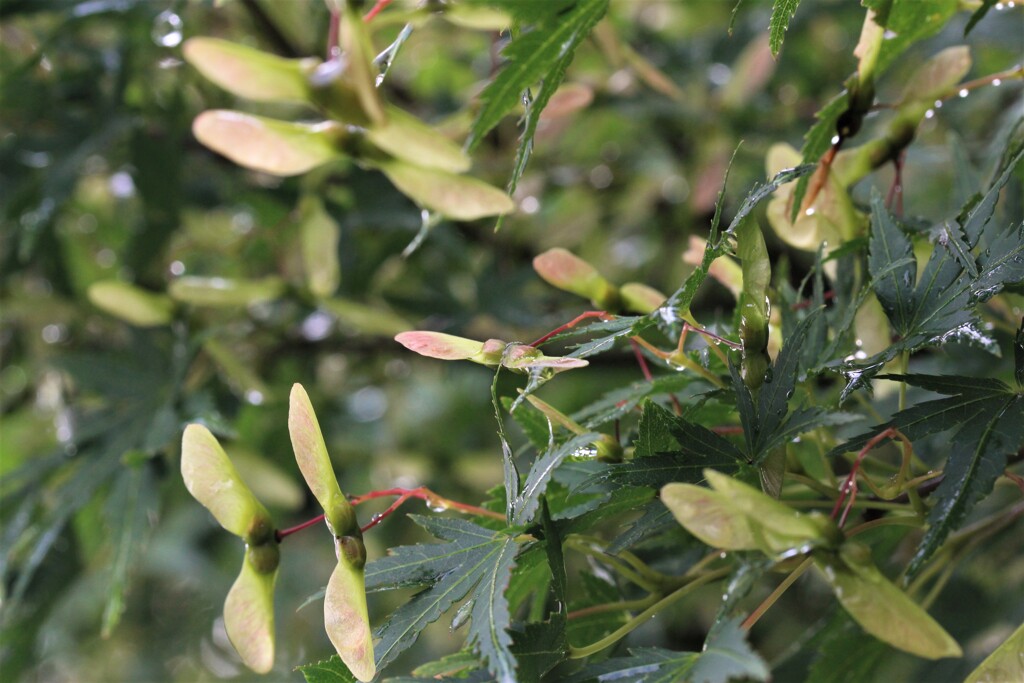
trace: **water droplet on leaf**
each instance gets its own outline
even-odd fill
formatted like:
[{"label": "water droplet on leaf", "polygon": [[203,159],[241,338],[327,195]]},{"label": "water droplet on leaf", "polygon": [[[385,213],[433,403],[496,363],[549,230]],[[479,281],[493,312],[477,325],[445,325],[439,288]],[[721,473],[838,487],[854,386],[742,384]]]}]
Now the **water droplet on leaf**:
[{"label": "water droplet on leaf", "polygon": [[165,47],[176,47],[182,42],[183,36],[183,23],[181,19],[177,14],[170,10],[165,10],[156,16],[151,32],[151,36],[153,40],[157,45]]}]

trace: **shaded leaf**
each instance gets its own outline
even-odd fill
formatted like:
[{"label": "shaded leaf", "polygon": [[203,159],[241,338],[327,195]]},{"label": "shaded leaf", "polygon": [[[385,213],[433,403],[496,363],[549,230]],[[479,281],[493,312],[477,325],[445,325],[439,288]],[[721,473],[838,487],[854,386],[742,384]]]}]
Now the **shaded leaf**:
[{"label": "shaded leaf", "polygon": [[634,444],[634,458],[641,458],[677,450],[679,446],[676,438],[672,435],[671,430],[676,423],[675,416],[670,411],[656,403],[648,400],[644,402],[643,408],[638,427],[638,434]]},{"label": "shaded leaf", "polygon": [[340,237],[340,229],[338,225],[325,210],[319,198],[313,195],[305,195],[300,204],[299,235],[306,285],[311,293],[316,297],[321,298],[330,296],[338,289],[341,276],[338,254],[338,245]]},{"label": "shaded leaf", "polygon": [[273,276],[260,279],[245,280],[216,277],[182,276],[172,281],[168,288],[168,293],[174,300],[191,305],[217,308],[245,306],[278,298],[285,292],[285,284],[280,278]]},{"label": "shaded leaf", "polygon": [[298,666],[296,670],[302,673],[307,683],[356,683],[357,680],[336,654],[330,658],[322,661]]},{"label": "shaded leaf", "polygon": [[894,647],[928,659],[962,656],[962,651],[954,639],[919,606],[883,575],[872,563],[870,551],[866,546],[847,541],[837,556],[814,555],[815,564],[832,587],[845,610],[870,634]]},{"label": "shaded leaf", "polygon": [[559,445],[552,444],[547,451],[532,464],[523,483],[521,491],[514,501],[512,523],[516,525],[525,525],[531,522],[538,508],[540,496],[544,493],[554,471],[566,458],[574,455],[581,450],[591,450],[591,444],[601,435],[594,433],[583,433]]},{"label": "shaded leaf", "polygon": [[149,292],[125,282],[110,280],[95,282],[87,289],[87,295],[91,303],[105,312],[138,327],[149,327],[166,325],[173,319],[174,302],[165,295]]}]

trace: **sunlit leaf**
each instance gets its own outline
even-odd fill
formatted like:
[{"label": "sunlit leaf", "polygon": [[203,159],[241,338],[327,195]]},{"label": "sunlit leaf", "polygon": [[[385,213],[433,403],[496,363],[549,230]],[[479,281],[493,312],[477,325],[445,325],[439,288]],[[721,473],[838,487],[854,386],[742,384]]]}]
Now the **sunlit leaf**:
[{"label": "sunlit leaf", "polygon": [[[396,335],[395,340],[410,350],[421,355],[442,360],[469,360],[479,355],[484,349],[485,343],[443,333],[427,331],[409,331]],[[498,361],[505,345],[501,342],[501,347],[497,349]]]},{"label": "sunlit leaf", "polygon": [[227,635],[246,666],[258,673],[268,673],[274,665],[274,629],[273,594],[277,573],[276,569],[268,573],[260,573],[252,565],[247,554],[241,571],[228,593],[224,607],[224,621]]},{"label": "sunlit leaf", "polygon": [[146,291],[131,284],[120,281],[109,280],[96,282],[89,286],[87,294],[91,303],[105,312],[138,327],[151,327],[165,325],[172,321],[174,310],[174,302],[165,295]]},{"label": "sunlit leaf", "polygon": [[186,60],[208,79],[222,88],[238,96],[257,101],[280,102],[309,102],[308,75],[321,60],[315,58],[286,59],[240,44],[210,37],[196,37],[184,42],[182,52]]},{"label": "sunlit leaf", "polygon": [[867,547],[849,541],[844,543],[838,555],[815,555],[815,564],[830,584],[843,607],[867,632],[897,648],[927,659],[962,656],[962,651],[954,639],[925,611],[885,577],[872,563],[870,551]]},{"label": "sunlit leaf", "polygon": [[623,285],[618,289],[624,308],[631,313],[648,314],[658,309],[666,301],[667,296],[658,290],[641,283],[630,282]]},{"label": "sunlit leaf", "polygon": [[205,426],[190,423],[185,429],[182,441],[181,472],[186,486],[193,497],[207,508],[224,528],[237,536],[245,538],[260,524],[269,526],[269,514],[241,479],[235,468],[214,436]]},{"label": "sunlit leaf", "polygon": [[460,173],[468,170],[471,164],[471,160],[460,147],[429,126],[413,116],[395,107],[389,107],[386,122],[369,127],[366,132],[367,139],[377,147],[396,158],[424,168],[433,168],[454,173]]},{"label": "sunlit leaf", "polygon": [[290,392],[288,425],[290,437],[297,463],[309,488],[326,514],[328,524],[335,536],[349,535],[358,530],[354,511],[341,491],[314,411],[308,395],[303,387],[296,383]]},{"label": "sunlit leaf", "polygon": [[277,176],[291,176],[301,174],[326,163],[344,157],[339,147],[347,134],[343,126],[329,121],[313,124],[291,123],[228,110],[210,110],[199,114],[193,123],[193,133],[202,144],[243,167]]},{"label": "sunlit leaf", "polygon": [[373,647],[368,617],[363,570],[340,558],[329,580],[325,595],[324,615],[326,632],[342,660],[359,681],[371,681],[376,673]]},{"label": "sunlit leaf", "polygon": [[420,206],[455,220],[470,221],[485,217],[511,213],[516,208],[511,198],[502,191],[478,179],[454,174],[438,169],[429,169],[405,162],[394,160],[376,163],[380,169],[399,190]]}]

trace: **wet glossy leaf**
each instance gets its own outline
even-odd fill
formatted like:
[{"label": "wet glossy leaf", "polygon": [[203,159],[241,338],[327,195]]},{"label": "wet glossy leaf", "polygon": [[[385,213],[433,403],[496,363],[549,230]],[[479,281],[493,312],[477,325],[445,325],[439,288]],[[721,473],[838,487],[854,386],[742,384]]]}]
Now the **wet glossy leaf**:
[{"label": "wet glossy leaf", "polygon": [[897,648],[927,659],[963,656],[958,644],[932,617],[882,574],[872,563],[868,547],[847,541],[837,555],[815,555],[815,564],[830,584],[843,607],[867,632]]},{"label": "wet glossy leaf", "polygon": [[368,616],[363,568],[354,566],[340,557],[339,562],[332,573],[326,589],[324,610],[325,628],[329,638],[343,661],[355,677],[361,681],[371,681],[376,673],[372,640]]},{"label": "wet glossy leaf", "polygon": [[183,276],[172,281],[167,290],[172,299],[182,303],[203,307],[224,308],[246,306],[279,298],[284,292],[286,287],[284,281],[274,275],[259,279],[246,280],[215,277]]},{"label": "wet glossy leaf", "polygon": [[335,655],[328,659],[299,666],[295,669],[303,674],[306,683],[356,683],[357,679],[348,669],[338,656]]},{"label": "wet glossy leaf", "polygon": [[193,123],[193,133],[203,145],[243,167],[277,176],[291,176],[304,173],[326,163],[344,157],[339,147],[346,134],[345,129],[337,123],[327,121],[315,124],[292,123],[228,110],[210,110],[199,115]]},{"label": "wet glossy leaf", "polygon": [[1024,680],[1024,623],[1013,633],[966,678],[964,683],[997,683]]},{"label": "wet glossy leaf", "polygon": [[89,286],[87,294],[91,303],[105,312],[138,327],[151,327],[165,325],[172,321],[174,310],[174,302],[165,295],[149,292],[125,282],[111,280],[96,282]]},{"label": "wet glossy leaf", "polygon": [[397,160],[377,163],[380,169],[399,190],[420,206],[455,220],[470,221],[485,217],[511,213],[516,207],[510,197],[502,191],[477,179],[453,174],[439,169],[429,169]]},{"label": "wet glossy leaf", "polygon": [[274,629],[273,594],[277,573],[276,569],[268,573],[258,573],[246,556],[241,571],[229,592],[224,607],[224,622],[228,637],[247,667],[258,673],[268,673],[274,665]]},{"label": "wet glossy leaf", "polygon": [[774,0],[769,26],[769,37],[771,52],[773,56],[777,55],[783,43],[784,37],[790,22],[795,14],[801,0]]},{"label": "wet glossy leaf", "polygon": [[307,393],[301,385],[296,383],[290,392],[288,425],[290,437],[297,463],[309,488],[326,514],[328,524],[335,536],[354,535],[353,530],[358,531],[355,515],[350,504],[341,491],[314,411]]},{"label": "wet glossy leaf", "polygon": [[235,468],[214,436],[205,426],[190,423],[185,429],[182,441],[181,472],[186,486],[193,497],[207,508],[224,528],[237,536],[245,538],[257,523],[269,524],[269,514],[241,479]]},{"label": "wet glossy leaf", "polygon": [[321,60],[315,58],[297,59],[287,59],[240,44],[210,37],[196,37],[184,42],[182,52],[186,60],[208,79],[222,88],[238,96],[256,101],[277,102],[309,102],[308,75]]},{"label": "wet glossy leaf", "polygon": [[504,595],[519,546],[513,538],[505,533],[483,528],[462,519],[428,518],[410,515],[415,522],[447,542],[439,544],[404,546],[391,549],[387,557],[368,564],[365,581],[369,590],[410,586],[429,586],[396,610],[378,631],[380,642],[376,645],[377,667],[381,670],[400,653],[413,644],[422,630],[451,608],[454,603],[467,597],[475,599],[468,636],[488,662],[488,668],[502,681],[514,681],[514,663],[509,649],[511,639],[506,632],[511,618]]}]

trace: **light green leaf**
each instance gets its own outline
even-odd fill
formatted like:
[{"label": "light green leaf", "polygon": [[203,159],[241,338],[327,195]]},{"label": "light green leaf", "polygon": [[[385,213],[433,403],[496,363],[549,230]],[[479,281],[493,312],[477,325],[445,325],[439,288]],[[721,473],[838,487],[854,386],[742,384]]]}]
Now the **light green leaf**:
[{"label": "light green leaf", "polygon": [[300,204],[301,217],[299,226],[301,251],[307,286],[312,294],[319,298],[331,296],[339,286],[341,275],[338,254],[338,245],[340,237],[340,228],[327,212],[319,198],[313,195],[306,195]]},{"label": "light green leaf", "polygon": [[815,555],[815,564],[832,587],[844,609],[869,633],[894,647],[927,659],[962,656],[962,651],[954,639],[923,609],[883,575],[872,563],[869,549],[862,545],[847,541],[842,547],[838,555]]},{"label": "light green leaf", "polygon": [[165,295],[149,292],[128,283],[114,280],[93,282],[88,288],[87,295],[91,303],[105,312],[138,327],[154,327],[168,324],[173,317],[174,303]]},{"label": "light green leaf", "polygon": [[329,121],[313,124],[292,123],[226,110],[209,110],[200,114],[193,123],[193,133],[202,144],[243,167],[277,176],[299,175],[328,162],[342,158],[340,144],[347,134],[345,128],[339,124]]},{"label": "light green leaf", "polygon": [[707,488],[690,484],[672,483],[661,488],[661,500],[672,513],[676,520],[693,535],[711,547],[727,550],[750,550],[758,547],[754,532],[747,520],[747,516],[739,510],[723,495]]},{"label": "light green leaf", "polygon": [[317,58],[287,59],[242,45],[219,39],[206,37],[196,37],[185,42],[182,48],[183,57],[206,78],[222,88],[238,96],[256,101],[273,102],[309,102],[308,74],[321,62]]},{"label": "light green leaf", "polygon": [[341,491],[314,411],[307,393],[301,384],[295,383],[290,394],[288,424],[290,437],[297,463],[309,488],[325,512],[328,525],[335,536],[359,535],[355,512]]},{"label": "light green leaf", "polygon": [[324,615],[326,632],[342,660],[357,679],[364,682],[372,680],[376,672],[372,640],[368,616],[363,568],[339,556],[339,561],[330,578],[325,593]]},{"label": "light green leaf", "polygon": [[367,139],[377,147],[398,159],[426,168],[434,168],[454,173],[466,172],[470,167],[471,161],[461,148],[434,129],[413,116],[393,106],[387,108],[387,120],[379,125],[371,126],[366,133]]},{"label": "light green leaf", "polygon": [[769,554],[789,554],[793,551],[803,552],[811,546],[826,546],[837,540],[838,532],[831,534],[827,533],[828,520],[804,515],[737,479],[713,470],[705,470],[705,476],[713,489],[732,505],[734,509],[746,516],[757,541],[757,547]]},{"label": "light green leaf", "polygon": [[410,327],[410,322],[388,309],[382,304],[368,305],[363,303],[335,297],[319,301],[320,305],[337,318],[343,330],[356,332],[363,335],[374,336],[392,337],[398,333]]},{"label": "light green leaf", "polygon": [[383,124],[387,119],[375,82],[377,72],[373,65],[374,51],[366,26],[355,7],[355,3],[345,1],[342,12],[339,43],[344,52],[345,68],[344,77],[353,87],[363,111],[373,125]]},{"label": "light green leaf", "polygon": [[430,169],[397,160],[376,163],[379,168],[399,190],[420,206],[455,220],[470,221],[485,217],[510,213],[516,209],[512,199],[502,191],[479,180],[454,174],[438,169]]},{"label": "light green leaf", "polygon": [[224,607],[225,628],[230,641],[247,667],[258,673],[268,673],[273,666],[274,658],[274,641],[273,591],[277,575],[276,569],[269,573],[260,573],[252,565],[247,554],[239,575],[228,593]]},{"label": "light green leaf", "polygon": [[260,279],[241,280],[216,277],[184,276],[173,280],[168,287],[168,294],[176,301],[197,306],[218,308],[246,306],[275,299],[281,296],[285,290],[285,282],[278,277],[270,276]]},{"label": "light green leaf", "polygon": [[645,315],[656,310],[667,301],[667,296],[658,290],[641,283],[630,282],[623,285],[618,289],[624,309],[630,312]]},{"label": "light green leaf", "polygon": [[238,352],[215,338],[211,337],[204,340],[202,348],[215,363],[224,379],[238,396],[250,398],[256,396],[260,400],[272,399],[272,390],[254,371],[252,365],[239,357]]},{"label": "light green leaf", "polygon": [[185,429],[182,442],[181,473],[186,486],[193,497],[208,509],[225,529],[239,537],[246,538],[260,527],[270,528],[270,515],[241,479],[235,468],[214,436],[205,426],[190,423]]},{"label": "light green leaf", "polygon": [[1024,623],[990,655],[965,679],[964,683],[999,683],[1024,680]]},{"label": "light green leaf", "polygon": [[740,317],[740,335],[742,342],[742,374],[745,384],[753,391],[758,390],[765,379],[765,375],[771,361],[768,352],[769,333],[768,328],[768,289],[771,278],[771,264],[764,239],[758,224],[755,220],[743,220],[735,230],[737,242],[737,255],[741,260],[742,288],[739,299]]},{"label": "light green leaf", "polygon": [[616,308],[619,296],[617,288],[605,279],[594,266],[563,248],[553,248],[535,257],[532,265],[539,276],[554,287],[577,295],[590,300],[601,309]]}]

